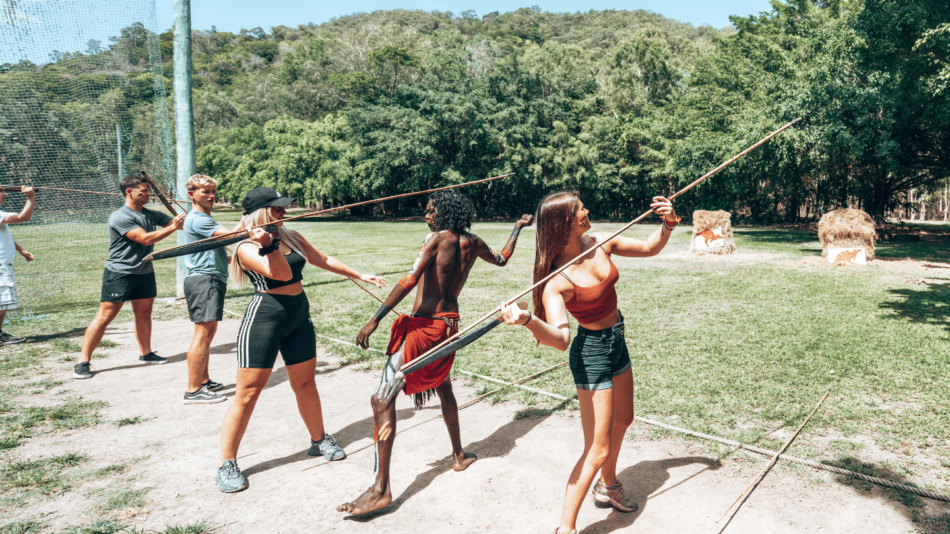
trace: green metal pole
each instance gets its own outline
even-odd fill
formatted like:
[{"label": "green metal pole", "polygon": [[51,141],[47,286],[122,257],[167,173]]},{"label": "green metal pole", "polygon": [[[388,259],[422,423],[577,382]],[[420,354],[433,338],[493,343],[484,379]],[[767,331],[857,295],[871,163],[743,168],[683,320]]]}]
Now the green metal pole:
[{"label": "green metal pole", "polygon": [[[176,195],[180,200],[184,198],[188,178],[195,173],[196,164],[195,155],[195,139],[192,100],[192,74],[190,0],[173,0],[174,24],[174,94],[176,135],[177,169]],[[184,296],[183,285],[186,274],[183,257],[178,257],[177,262],[177,294],[179,298]],[[184,232],[178,232],[177,244],[184,244]]]}]

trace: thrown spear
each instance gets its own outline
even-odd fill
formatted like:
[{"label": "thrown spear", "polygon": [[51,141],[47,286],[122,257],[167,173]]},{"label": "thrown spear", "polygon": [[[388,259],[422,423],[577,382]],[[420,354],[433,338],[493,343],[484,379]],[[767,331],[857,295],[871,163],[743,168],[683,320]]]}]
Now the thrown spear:
[{"label": "thrown spear", "polygon": [[289,217],[228,234],[224,234],[163,250],[146,256],[142,261],[146,262],[171,258],[218,248],[247,239],[249,235],[249,230],[255,228],[263,228],[268,232],[272,233],[276,231],[275,223],[281,223],[322,214],[385,201],[471,185],[487,182],[511,176],[516,173],[509,173],[503,175],[432,189],[359,202],[342,206],[310,212],[300,215]]},{"label": "thrown spear", "polygon": [[[466,328],[451,336],[418,358],[404,365],[397,374],[398,379],[400,373],[404,376],[411,365],[413,370],[431,363],[435,355],[440,354],[442,349],[480,324],[502,310],[502,306],[498,306]],[[645,213],[628,223],[601,242],[583,252],[544,278],[505,302],[511,303],[526,295],[575,263],[597,248],[601,247],[614,238],[654,212],[652,208]],[[669,197],[671,201],[692,189],[708,178],[736,161],[762,144],[803,119],[798,118],[781,127],[719,166]]]}]

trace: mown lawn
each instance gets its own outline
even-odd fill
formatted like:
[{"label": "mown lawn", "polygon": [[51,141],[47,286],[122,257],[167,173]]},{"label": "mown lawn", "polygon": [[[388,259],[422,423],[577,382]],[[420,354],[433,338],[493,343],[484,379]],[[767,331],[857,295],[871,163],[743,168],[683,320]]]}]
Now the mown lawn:
[{"label": "mown lawn", "polygon": [[[950,493],[950,368],[950,265],[950,241],[880,242],[875,263],[864,268],[836,268],[817,263],[820,247],[815,233],[796,229],[739,227],[734,230],[739,255],[727,258],[696,258],[686,253],[690,229],[679,228],[665,251],[653,259],[615,259],[621,274],[618,290],[634,367],[637,414],[748,442],[781,424],[794,429],[829,385],[833,392],[790,453],[857,468]],[[427,231],[423,222],[354,222],[326,219],[292,223],[320,249],[356,268],[384,275],[394,284],[409,268]],[[48,284],[51,295],[32,310],[40,319],[14,321],[7,329],[40,341],[79,335],[96,311],[102,262],[101,247],[66,246],[46,233],[46,240],[28,245],[39,257],[29,268],[41,273],[43,255],[70,252],[76,266],[65,291]],[[567,354],[536,345],[522,328],[499,328],[458,355],[456,368],[513,381],[566,359]],[[318,335],[351,341],[379,304],[343,278],[311,267],[305,273],[305,285]],[[460,298],[463,322],[474,320],[530,284],[535,239],[533,229],[523,232],[518,249],[506,269],[478,264]],[[380,368],[383,355],[317,339],[335,354],[367,368]],[[575,392],[566,366],[531,381],[532,386],[569,396]],[[513,399],[538,411],[561,407],[547,398],[517,389],[495,395],[494,401]],[[493,245],[502,246],[510,232],[510,223],[481,222],[472,229]],[[161,297],[174,296],[174,263],[157,262]],[[248,288],[229,291],[226,308],[241,314],[252,293]],[[182,306],[156,305],[156,318],[187,316]],[[391,316],[371,339],[374,349],[385,348]],[[632,433],[641,439],[667,435],[640,424]],[[645,238],[657,225],[631,228],[628,235]],[[101,229],[89,229],[89,241],[104,242]],[[620,224],[594,224],[594,231],[616,230]],[[776,449],[783,439],[773,436],[761,442]],[[34,275],[18,262],[18,279]],[[231,212],[219,217],[233,222],[238,217]],[[118,320],[132,320],[126,310]],[[408,312],[410,302],[397,307]]]}]

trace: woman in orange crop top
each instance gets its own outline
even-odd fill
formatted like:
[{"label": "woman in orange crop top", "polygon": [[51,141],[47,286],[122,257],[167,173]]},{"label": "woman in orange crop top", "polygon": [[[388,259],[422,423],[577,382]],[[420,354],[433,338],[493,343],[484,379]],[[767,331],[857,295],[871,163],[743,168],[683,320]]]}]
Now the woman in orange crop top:
[{"label": "woman in orange crop top", "polygon": [[[576,532],[576,519],[584,496],[599,471],[600,476],[591,492],[595,501],[608,504],[625,513],[637,510],[637,504],[627,499],[616,473],[618,455],[626,431],[634,419],[632,370],[624,336],[623,318],[618,308],[615,286],[620,274],[609,256],[644,257],[656,255],[664,248],[678,220],[670,201],[663,197],[654,197],[651,206],[664,220],[663,225],[645,240],[619,236],[607,242],[608,233],[585,234],[591,229],[587,210],[575,191],[549,194],[540,202],[535,217],[537,224],[537,245],[534,268],[535,283],[597,244],[602,244],[533,292],[533,315],[513,304],[502,308],[506,324],[525,325],[539,342],[562,351],[570,349],[570,364],[580,405],[585,446],[568,482],[560,523],[554,534]],[[578,320],[578,331],[572,342],[567,316],[568,312]]]}]

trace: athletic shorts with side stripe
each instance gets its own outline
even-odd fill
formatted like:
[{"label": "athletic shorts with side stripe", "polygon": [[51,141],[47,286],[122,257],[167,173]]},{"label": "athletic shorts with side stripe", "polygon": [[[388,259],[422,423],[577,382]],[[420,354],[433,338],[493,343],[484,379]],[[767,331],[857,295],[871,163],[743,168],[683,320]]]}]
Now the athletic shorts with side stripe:
[{"label": "athletic shorts with side stripe", "polygon": [[287,366],[306,362],[316,357],[316,339],[309,311],[309,303],[305,293],[294,295],[275,295],[259,292],[254,294],[240,326],[237,343],[238,368],[273,369],[279,351]]}]

